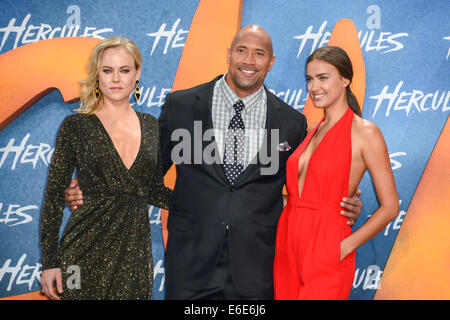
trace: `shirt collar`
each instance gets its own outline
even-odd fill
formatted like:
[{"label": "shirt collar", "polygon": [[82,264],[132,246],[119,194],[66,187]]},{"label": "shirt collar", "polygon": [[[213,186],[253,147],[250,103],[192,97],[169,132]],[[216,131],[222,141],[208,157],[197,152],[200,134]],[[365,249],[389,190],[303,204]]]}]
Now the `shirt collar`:
[{"label": "shirt collar", "polygon": [[250,95],[247,96],[241,99],[236,94],[227,83],[225,79],[227,72],[222,78],[218,80],[221,93],[223,98],[224,98],[225,104],[227,108],[232,109],[234,104],[240,99],[242,100],[245,106],[244,110],[241,112],[246,112],[261,101],[261,98],[264,91],[264,87],[263,86],[258,90]]}]

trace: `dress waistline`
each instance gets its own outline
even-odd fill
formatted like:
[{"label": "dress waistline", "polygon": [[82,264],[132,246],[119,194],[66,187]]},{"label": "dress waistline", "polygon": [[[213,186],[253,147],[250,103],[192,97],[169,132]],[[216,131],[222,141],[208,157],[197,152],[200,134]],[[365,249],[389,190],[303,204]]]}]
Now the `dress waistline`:
[{"label": "dress waistline", "polygon": [[328,201],[315,201],[299,199],[292,200],[288,199],[288,203],[287,204],[288,206],[292,206],[298,208],[306,208],[318,210],[324,209],[328,209],[336,210],[341,208],[340,206],[340,202],[338,201],[334,202]]},{"label": "dress waistline", "polygon": [[112,191],[110,190],[106,191],[90,190],[86,190],[88,191],[83,191],[83,195],[87,197],[94,197],[115,198],[119,198],[123,197],[131,199],[130,200],[147,202],[148,197],[147,194],[142,193],[140,192],[134,193],[122,191]]}]

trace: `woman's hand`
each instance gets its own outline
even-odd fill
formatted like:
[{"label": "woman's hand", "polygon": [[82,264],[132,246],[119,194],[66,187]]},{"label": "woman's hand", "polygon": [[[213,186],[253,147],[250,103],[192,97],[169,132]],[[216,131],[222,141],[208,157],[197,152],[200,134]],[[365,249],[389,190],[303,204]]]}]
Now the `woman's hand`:
[{"label": "woman's hand", "polygon": [[347,243],[346,239],[345,239],[340,242],[340,262],[342,262],[348,254],[350,254],[353,250]]},{"label": "woman's hand", "polygon": [[53,285],[55,281],[56,283],[56,288],[58,293],[61,294],[63,293],[62,278],[62,273],[60,268],[55,268],[51,269],[48,269],[43,271],[41,277],[41,283],[43,294],[47,295],[50,299],[55,300],[60,300],[59,296],[54,292]]}]

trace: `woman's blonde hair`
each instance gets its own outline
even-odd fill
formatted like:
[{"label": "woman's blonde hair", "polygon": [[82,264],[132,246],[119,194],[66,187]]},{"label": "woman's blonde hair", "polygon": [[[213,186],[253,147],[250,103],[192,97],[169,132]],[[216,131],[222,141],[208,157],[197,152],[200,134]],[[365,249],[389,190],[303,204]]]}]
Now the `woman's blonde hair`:
[{"label": "woman's blonde hair", "polygon": [[81,88],[80,97],[80,107],[74,111],[84,114],[92,114],[103,105],[103,96],[101,93],[98,100],[95,93],[95,88],[97,83],[100,66],[100,60],[104,51],[109,48],[117,47],[121,47],[127,50],[134,58],[136,69],[141,68],[142,58],[140,52],[136,44],[131,40],[123,37],[113,36],[114,37],[109,37],[101,41],[94,49],[89,59],[86,69],[88,76],[86,79],[80,81]]}]

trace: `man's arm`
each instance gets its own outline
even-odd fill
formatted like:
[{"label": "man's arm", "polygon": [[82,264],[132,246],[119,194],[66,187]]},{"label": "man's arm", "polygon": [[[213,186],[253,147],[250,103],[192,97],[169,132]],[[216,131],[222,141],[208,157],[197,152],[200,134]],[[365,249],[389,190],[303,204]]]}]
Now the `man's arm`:
[{"label": "man's arm", "polygon": [[82,192],[79,187],[77,178],[75,178],[71,180],[71,182],[69,188],[65,189],[65,200],[66,206],[67,206],[73,211],[74,211],[79,207],[77,206],[83,205],[83,196]]}]

